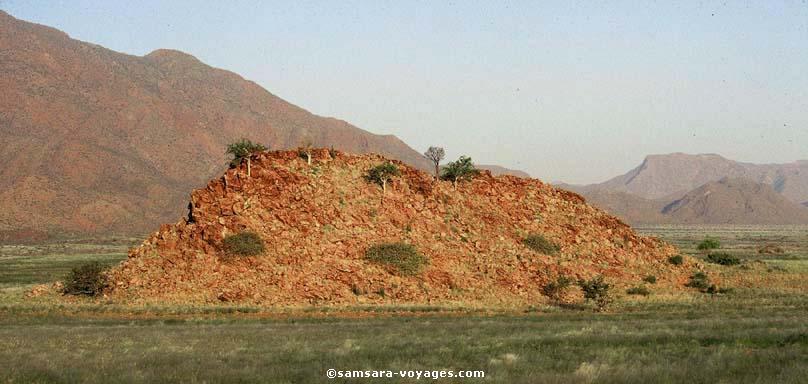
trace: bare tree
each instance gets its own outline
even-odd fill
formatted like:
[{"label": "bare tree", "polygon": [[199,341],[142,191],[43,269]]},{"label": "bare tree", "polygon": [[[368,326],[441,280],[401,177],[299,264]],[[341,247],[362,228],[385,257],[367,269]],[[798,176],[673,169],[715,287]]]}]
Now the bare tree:
[{"label": "bare tree", "polygon": [[429,147],[427,151],[424,154],[425,157],[431,161],[432,161],[435,167],[435,175],[436,179],[440,177],[440,163],[445,157],[445,150],[441,147]]}]

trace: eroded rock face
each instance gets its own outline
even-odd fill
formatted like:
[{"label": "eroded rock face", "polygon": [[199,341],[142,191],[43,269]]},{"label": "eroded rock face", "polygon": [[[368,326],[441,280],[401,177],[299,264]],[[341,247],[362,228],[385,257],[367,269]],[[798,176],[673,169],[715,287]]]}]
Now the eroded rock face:
[{"label": "eroded rock face", "polygon": [[[646,274],[654,274],[663,282],[676,283],[683,279],[684,268],[668,265],[667,259],[676,249],[656,239],[638,236],[623,222],[585,203],[579,195],[552,187],[538,180],[504,176],[494,178],[487,172],[455,189],[450,182],[435,182],[430,175],[393,160],[403,173],[389,184],[386,193],[363,178],[368,169],[387,160],[379,155],[350,155],[318,148],[312,166],[293,151],[265,152],[252,157],[252,177],[246,176],[246,166],[228,170],[223,177],[192,193],[189,217],[173,225],[164,225],[139,247],[130,250],[129,259],[112,272],[112,299],[197,302],[230,301],[273,305],[375,303],[384,302],[436,304],[525,305],[542,302],[539,286],[561,274],[584,279],[601,273],[618,284],[636,284]],[[407,242],[430,259],[428,266],[415,276],[401,276],[387,267],[364,260],[365,250],[372,245],[387,242]],[[244,231],[257,232],[266,244],[266,253],[253,257],[226,256],[221,247],[224,236]],[[528,249],[521,241],[529,233],[539,233],[559,244],[562,250],[556,255],[545,255]]]}]

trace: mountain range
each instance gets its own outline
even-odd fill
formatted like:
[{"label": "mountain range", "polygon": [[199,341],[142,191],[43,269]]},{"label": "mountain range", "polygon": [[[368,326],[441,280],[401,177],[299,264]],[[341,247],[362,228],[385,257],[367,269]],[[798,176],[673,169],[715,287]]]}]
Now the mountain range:
[{"label": "mountain range", "polygon": [[559,186],[578,192],[595,204],[632,223],[645,224],[665,223],[714,224],[808,224],[808,162],[804,161],[782,164],[756,164],[733,161],[716,154],[695,154],[674,153],[663,155],[650,155],[637,167],[624,174],[598,184],[582,185],[559,184]]},{"label": "mountain range", "polygon": [[[341,120],[318,116],[288,102],[232,72],[208,66],[191,55],[174,50],[160,49],[141,57],[119,53],[97,45],[72,39],[59,30],[17,19],[0,10],[0,143],[0,160],[4,165],[0,170],[0,239],[55,234],[89,234],[102,233],[143,234],[183,212],[189,192],[226,168],[226,144],[245,137],[274,149],[294,148],[308,143],[356,153],[378,153],[427,171],[433,167],[421,154],[394,136],[372,134]],[[495,166],[493,172],[514,172]]]}]

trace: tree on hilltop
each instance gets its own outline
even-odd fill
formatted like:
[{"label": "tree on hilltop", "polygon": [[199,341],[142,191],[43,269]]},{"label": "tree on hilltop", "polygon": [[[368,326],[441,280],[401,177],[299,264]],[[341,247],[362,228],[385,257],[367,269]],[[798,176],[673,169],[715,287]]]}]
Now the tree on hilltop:
[{"label": "tree on hilltop", "polygon": [[298,147],[298,152],[300,156],[307,159],[307,164],[310,165],[312,164],[312,160],[313,144],[311,138],[303,138],[302,145]]},{"label": "tree on hilltop", "polygon": [[429,147],[427,151],[423,155],[434,164],[435,168],[435,178],[438,179],[440,178],[440,163],[445,157],[445,150],[441,147]]},{"label": "tree on hilltop", "polygon": [[246,159],[247,164],[247,177],[251,176],[251,156],[256,153],[266,150],[267,148],[261,144],[257,143],[254,143],[247,139],[242,139],[239,141],[228,145],[226,153],[234,156],[230,163],[230,167],[236,167]]},{"label": "tree on hilltop", "polygon": [[447,164],[444,168],[441,177],[444,180],[448,180],[452,181],[454,186],[456,187],[458,181],[466,180],[470,180],[480,172],[474,165],[471,158],[466,156],[461,156],[458,160]]},{"label": "tree on hilltop", "polygon": [[396,165],[389,161],[382,164],[380,164],[372,168],[367,172],[366,179],[371,182],[378,184],[383,187],[383,192],[386,192],[386,185],[388,181],[395,177],[400,175],[400,171]]}]

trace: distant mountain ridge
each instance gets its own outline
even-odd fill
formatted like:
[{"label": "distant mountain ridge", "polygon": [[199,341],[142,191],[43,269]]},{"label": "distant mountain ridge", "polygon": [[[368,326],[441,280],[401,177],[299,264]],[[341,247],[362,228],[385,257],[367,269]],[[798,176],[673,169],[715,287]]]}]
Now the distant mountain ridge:
[{"label": "distant mountain ridge", "polygon": [[788,200],[768,185],[757,183],[746,179],[724,178],[720,180],[707,183],[665,206],[662,210],[662,214],[671,222],[687,224],[694,223],[729,224],[803,224],[808,223],[808,210]]},{"label": "distant mountain ridge", "polygon": [[646,157],[642,164],[626,173],[601,183],[581,186],[564,184],[558,186],[581,193],[594,204],[632,223],[647,224],[659,223],[742,224],[808,224],[808,216],[805,202],[808,198],[808,161],[803,160],[785,164],[757,164],[737,162],[715,154],[697,154],[674,153],[666,155],[651,155]]},{"label": "distant mountain ridge", "polygon": [[516,170],[507,168],[501,166],[495,165],[478,164],[475,166],[479,169],[491,171],[490,172],[495,175],[508,175],[527,178],[532,177],[528,173],[520,170]]},{"label": "distant mountain ridge", "polygon": [[808,161],[802,160],[784,164],[756,164],[733,161],[716,154],[695,154],[674,153],[665,155],[650,155],[637,167],[624,174],[601,183],[578,187],[583,190],[593,190],[598,189],[625,192],[648,199],[659,199],[682,194],[709,182],[717,181],[725,177],[751,180],[758,183],[771,185],[773,189],[793,201],[800,202],[808,200]]}]

